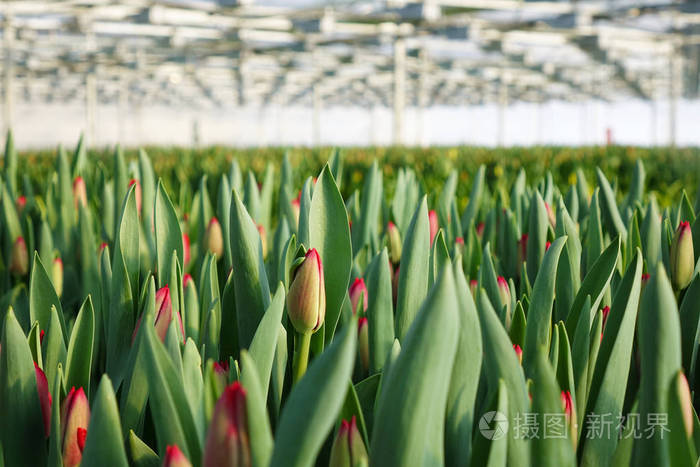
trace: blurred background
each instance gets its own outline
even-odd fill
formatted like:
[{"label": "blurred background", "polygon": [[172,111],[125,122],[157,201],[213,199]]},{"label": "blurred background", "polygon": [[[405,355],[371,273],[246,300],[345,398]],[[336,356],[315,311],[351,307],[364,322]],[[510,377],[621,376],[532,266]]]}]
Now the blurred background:
[{"label": "blurred background", "polygon": [[468,145],[501,146],[552,144],[577,145],[628,144],[646,146],[700,146],[700,2],[603,0],[597,1],[443,0],[404,1],[216,0],[65,0],[0,2],[2,127],[13,129],[17,148],[40,148],[74,144],[82,132],[89,147],[149,144],[195,146],[218,144],[230,146],[301,145]]}]

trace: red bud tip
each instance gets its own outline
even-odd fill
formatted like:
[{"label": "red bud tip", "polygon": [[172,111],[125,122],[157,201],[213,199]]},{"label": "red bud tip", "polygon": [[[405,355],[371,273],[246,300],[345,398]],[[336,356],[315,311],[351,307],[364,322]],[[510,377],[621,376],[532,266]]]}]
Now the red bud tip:
[{"label": "red bud tip", "polygon": [[187,233],[183,233],[182,235],[183,247],[183,259],[184,267],[187,267],[190,261],[191,257],[191,250],[190,239]]},{"label": "red bud tip", "polygon": [[78,429],[77,427],[77,441],[79,449],[81,453],[83,452],[87,436],[87,430],[84,428],[79,427]]},{"label": "red bud tip", "polygon": [[34,364],[36,381],[40,405],[44,424],[45,434],[47,438],[50,434],[51,406],[51,397],[49,391],[47,379],[45,373],[39,368],[35,362]]},{"label": "red bud tip", "polygon": [[689,221],[682,221],[679,223],[678,230],[681,231],[689,231],[691,227]]},{"label": "red bud tip", "polygon": [[641,279],[642,279],[642,283],[645,284],[649,281],[650,277],[650,274],[648,273],[643,273]]},{"label": "red bud tip", "polygon": [[363,317],[358,320],[358,330],[360,330],[360,332],[363,328],[364,327],[368,325],[368,319],[365,317]]},{"label": "red bud tip", "polygon": [[547,251],[551,245],[551,242],[547,241],[545,245],[545,251]]},{"label": "red bud tip", "polygon": [[483,222],[479,222],[476,228],[476,233],[478,237],[482,237],[485,227],[485,223]]},{"label": "red bud tip", "polygon": [[457,237],[455,240],[456,243],[460,245],[464,245],[464,241],[463,237]]},{"label": "red bud tip", "polygon": [[40,330],[40,344],[44,343],[43,342],[44,337],[45,333],[45,331],[44,330]]},{"label": "red bud tip", "polygon": [[225,361],[218,362],[214,362],[213,367],[213,368],[216,373],[223,374],[228,374],[229,370],[229,362],[224,360]]},{"label": "red bud tip", "polygon": [[438,218],[437,214],[435,210],[430,210],[429,213],[430,240],[430,245],[432,245],[435,237],[439,229]]},{"label": "red bud tip", "polygon": [[22,195],[17,198],[16,203],[17,210],[18,210],[20,214],[26,206],[27,201],[26,196]]},{"label": "red bud tip", "polygon": [[349,296],[351,301],[353,314],[357,311],[358,303],[361,296],[363,300],[362,307],[362,311],[366,311],[368,306],[368,292],[363,278],[356,278],[351,286],[349,290]]},{"label": "red bud tip", "polygon": [[192,276],[188,273],[183,276],[183,288],[186,288],[189,281],[193,282],[193,280]]},{"label": "red bud tip", "polygon": [[209,225],[215,224],[219,224],[219,222],[217,218],[216,217],[212,217],[210,220]]},{"label": "red bud tip", "polygon": [[182,452],[176,445],[168,445],[166,448],[166,454],[164,460],[163,467],[191,467],[191,463],[189,461]]},{"label": "red bud tip", "polygon": [[610,310],[610,308],[609,306],[605,306],[602,310],[603,320],[603,321],[602,325],[604,329]]},{"label": "red bud tip", "polygon": [[507,282],[503,276],[498,276],[497,280],[499,287],[508,287],[508,283]]},{"label": "red bud tip", "polygon": [[515,344],[514,343],[513,348],[520,363],[522,364],[523,353],[522,349],[519,345]]},{"label": "red bud tip", "polygon": [[573,404],[571,396],[571,393],[568,391],[562,391],[561,393],[562,407],[564,410],[567,417],[571,417],[573,408]]}]

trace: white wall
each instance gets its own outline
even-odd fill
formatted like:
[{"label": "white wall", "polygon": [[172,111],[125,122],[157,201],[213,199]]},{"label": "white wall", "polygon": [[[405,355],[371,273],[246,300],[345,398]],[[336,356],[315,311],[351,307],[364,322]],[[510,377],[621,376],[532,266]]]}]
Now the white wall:
[{"label": "white wall", "polygon": [[[95,128],[97,146],[114,145],[117,141],[126,146],[136,146],[140,144],[191,145],[193,141],[193,122],[198,121],[201,143],[240,146],[263,145],[312,145],[312,109],[302,107],[257,109],[253,108],[202,109],[157,107],[131,108],[121,117],[116,105],[98,107]],[[594,102],[581,103],[551,102],[540,105],[514,104],[505,110],[504,145],[558,144],[575,145],[605,143],[605,129],[611,127],[615,143],[636,145],[667,144],[669,140],[669,114],[667,101],[658,101],[655,134],[652,130],[652,105],[648,102],[629,100],[612,103]],[[422,132],[418,131],[418,113],[415,108],[407,109],[405,119],[405,144],[418,144],[421,133],[426,144],[437,145],[471,144],[492,146],[497,144],[498,108],[493,105],[467,108],[435,107],[424,111]],[[83,105],[30,105],[18,103],[15,108],[14,129],[16,146],[20,148],[55,147],[59,142],[72,147],[85,127],[85,111]],[[361,107],[323,108],[320,119],[322,145],[349,145],[388,144],[392,142],[392,114],[388,108],[377,108],[373,112]],[[677,117],[677,144],[682,145],[700,145],[700,101],[679,101]]]}]

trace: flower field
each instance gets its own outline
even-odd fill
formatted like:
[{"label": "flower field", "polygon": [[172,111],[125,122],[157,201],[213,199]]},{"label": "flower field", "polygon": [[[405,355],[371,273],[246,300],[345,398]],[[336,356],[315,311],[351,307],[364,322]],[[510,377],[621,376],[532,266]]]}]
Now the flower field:
[{"label": "flower field", "polygon": [[144,151],[88,152],[80,142],[74,151],[16,153],[9,136],[0,181],[0,466],[408,466],[695,466],[700,452],[700,423],[695,410],[700,379],[700,197],[697,193],[700,152],[694,149],[582,148],[432,148],[428,149],[258,150],[148,148]]}]

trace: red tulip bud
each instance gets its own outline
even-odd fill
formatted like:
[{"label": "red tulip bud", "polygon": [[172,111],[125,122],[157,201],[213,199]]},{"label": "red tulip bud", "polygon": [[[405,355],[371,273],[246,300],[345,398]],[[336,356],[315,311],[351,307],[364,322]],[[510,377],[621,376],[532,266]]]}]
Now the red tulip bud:
[{"label": "red tulip bud", "polygon": [[362,311],[366,312],[368,305],[368,294],[366,286],[363,278],[356,278],[351,286],[349,290],[349,296],[351,301],[353,314],[356,312],[358,303],[361,299],[363,300]]},{"label": "red tulip bud", "polygon": [[521,347],[519,346],[521,345],[514,344],[513,347],[520,364],[522,364],[523,352]]},{"label": "red tulip bud", "polygon": [[483,237],[483,233],[485,228],[485,223],[483,222],[479,222],[476,227],[476,233],[479,239],[480,239]]},{"label": "red tulip bud", "polygon": [[570,391],[562,391],[561,394],[562,407],[564,411],[566,417],[566,421],[569,428],[570,435],[574,449],[576,449],[577,443],[577,438],[578,428],[576,413]]},{"label": "red tulip bud", "polygon": [[36,381],[39,399],[43,420],[45,432],[47,438],[50,434],[51,406],[51,396],[49,392],[47,379],[45,373],[34,362]]},{"label": "red tulip bud", "polygon": [[40,331],[40,344],[43,344],[43,340],[45,335],[45,332],[42,328]]},{"label": "red tulip bud", "polygon": [[670,261],[671,277],[673,285],[676,290],[681,290],[688,286],[692,280],[694,269],[694,254],[692,234],[689,222],[685,221],[680,223],[672,241],[670,252]]},{"label": "red tulip bud", "polygon": [[397,228],[394,223],[390,221],[387,226],[387,232],[389,255],[392,262],[396,264],[400,261],[402,250],[402,244],[400,234]]},{"label": "red tulip bud", "polygon": [[439,229],[437,212],[434,210],[430,210],[429,213],[430,238],[430,243],[432,247],[434,239]]},{"label": "red tulip bud", "polygon": [[544,202],[547,213],[548,219],[553,230],[556,226],[556,218],[553,211],[551,207],[548,203]]},{"label": "red tulip bud", "polygon": [[693,433],[694,419],[693,408],[690,390],[688,382],[682,371],[679,371],[675,384],[677,393],[680,400],[683,419],[686,432],[689,439]]},{"label": "red tulip bud", "polygon": [[527,255],[527,250],[528,234],[526,233],[522,234],[521,238],[519,241],[518,245],[519,263],[526,261]]},{"label": "red tulip bud", "polygon": [[287,297],[288,312],[290,320],[297,331],[302,334],[317,331],[323,323],[325,316],[326,300],[323,267],[320,257],[316,249],[312,248],[307,252],[303,261],[293,272],[293,276]]},{"label": "red tulip bud", "polygon": [[228,385],[229,368],[229,364],[226,360],[221,362],[213,362],[213,371],[216,387],[216,394],[221,394],[226,386]]},{"label": "red tulip bud", "polygon": [[24,238],[20,236],[16,239],[11,252],[9,269],[12,274],[16,276],[24,276],[27,274],[29,265],[28,250]]},{"label": "red tulip bud", "polygon": [[187,233],[182,233],[183,249],[183,269],[187,268],[190,262],[191,256],[191,246],[189,237]]},{"label": "red tulip bud", "polygon": [[98,254],[101,254],[104,250],[104,249],[108,247],[108,243],[106,242],[102,242],[99,247],[98,250]]},{"label": "red tulip bud", "polygon": [[142,201],[142,192],[140,182],[136,179],[131,179],[128,186],[129,188],[133,185],[135,185],[135,198],[137,209],[139,216],[141,215]]},{"label": "red tulip bud", "polygon": [[[167,284],[157,291],[155,300],[156,316],[154,325],[156,330],[156,333],[161,341],[164,342],[171,321],[173,317],[173,311],[171,298],[169,288]],[[179,322],[179,326],[183,337],[183,343],[185,342],[184,337],[184,326],[179,312],[175,313]],[[132,337],[132,343],[133,343],[141,323],[143,316],[142,315],[137,322]]]},{"label": "red tulip bud", "polygon": [[368,321],[366,317],[361,317],[358,322],[358,347],[362,369],[366,373],[369,369],[369,344],[368,325]]},{"label": "red tulip bud", "polygon": [[175,445],[168,445],[166,448],[166,453],[163,465],[163,467],[191,467],[192,465],[179,448]]},{"label": "red tulip bud", "polygon": [[551,242],[547,241],[545,244],[545,251],[547,251],[551,245]]},{"label": "red tulip bud", "polygon": [[361,436],[356,424],[355,416],[354,415],[348,423],[347,419],[342,421],[337,435],[332,445],[329,462],[329,467],[352,467],[360,465],[366,465],[368,461],[368,455]]},{"label": "red tulip bud", "polygon": [[260,236],[263,258],[266,258],[268,249],[267,246],[267,237],[266,232],[263,225],[259,224],[256,226]]},{"label": "red tulip bud", "polygon": [[189,274],[185,274],[183,277],[183,289],[187,287],[188,283],[191,282],[194,284],[194,282],[192,276]]},{"label": "red tulip bud", "polygon": [[61,410],[61,434],[63,458],[63,463],[64,467],[74,467],[80,464],[90,418],[90,410],[88,401],[82,387],[77,389],[73,387],[64,401]]},{"label": "red tulip bud", "polygon": [[251,461],[247,420],[246,399],[246,392],[239,382],[235,382],[226,388],[216,404],[208,431],[203,459],[203,467],[226,467],[251,466]]},{"label": "red tulip bud", "polygon": [[476,296],[478,285],[478,281],[475,279],[471,279],[470,282],[470,291],[473,297],[477,297]]},{"label": "red tulip bud", "polygon": [[603,321],[602,324],[603,329],[604,329],[608,316],[610,312],[610,308],[609,306],[605,306],[602,310]]},{"label": "red tulip bud", "polygon": [[73,190],[74,206],[77,211],[81,205],[82,206],[87,207],[87,199],[86,186],[84,181],[82,177],[79,176],[74,179],[73,184]]},{"label": "red tulip bud", "polygon": [[60,257],[54,259],[52,266],[52,279],[54,287],[58,297],[61,297],[63,289],[63,284],[64,272],[63,263]]},{"label": "red tulip bud", "polygon": [[223,236],[221,226],[217,218],[216,217],[212,217],[206,230],[204,242],[208,250],[215,255],[217,260],[221,258],[224,252],[223,241]]},{"label": "red tulip bud", "polygon": [[499,291],[499,295],[502,303],[506,308],[506,316],[509,328],[510,317],[511,311],[511,298],[510,289],[507,281],[502,276],[498,276],[497,281]]},{"label": "red tulip bud", "polygon": [[27,203],[27,199],[23,194],[16,199],[16,209],[19,215],[21,215],[25,208]]}]

